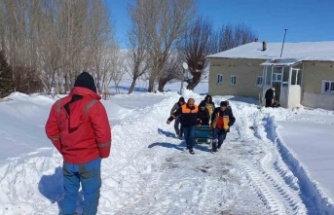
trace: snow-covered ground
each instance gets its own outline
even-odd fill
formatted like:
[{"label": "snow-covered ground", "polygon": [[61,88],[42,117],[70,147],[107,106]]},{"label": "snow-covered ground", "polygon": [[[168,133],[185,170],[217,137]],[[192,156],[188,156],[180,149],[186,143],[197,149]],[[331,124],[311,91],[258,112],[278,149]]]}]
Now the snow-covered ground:
[{"label": "snow-covered ground", "polygon": [[[334,214],[333,198],[334,194],[333,154],[334,144],[334,115],[332,111],[302,109],[297,110],[277,109],[257,109],[256,100],[245,98],[226,96],[215,96],[214,100],[217,106],[221,100],[229,99],[237,121],[228,135],[226,141],[218,153],[212,154],[210,145],[200,144],[195,146],[195,155],[189,154],[185,149],[185,142],[174,137],[173,126],[166,124],[170,109],[180,96],[175,91],[179,90],[180,83],[174,83],[165,87],[172,92],[160,93],[152,93],[136,92],[130,95],[124,94],[111,96],[111,100],[103,101],[112,127],[113,138],[111,156],[102,162],[102,178],[103,182],[98,214],[134,215],[148,214],[195,215],[210,214],[247,215],[268,214]],[[44,127],[51,105],[57,99],[39,95],[28,95],[15,93],[10,96],[10,100],[0,102],[0,214],[34,214],[53,215],[59,212],[59,202],[62,197],[62,158],[45,136]],[[204,97],[207,90],[207,84],[203,83],[193,91],[184,91],[186,99],[192,97],[199,103]],[[78,211],[80,214],[82,200],[78,199]],[[127,85],[121,85],[123,90],[127,90]]]}]

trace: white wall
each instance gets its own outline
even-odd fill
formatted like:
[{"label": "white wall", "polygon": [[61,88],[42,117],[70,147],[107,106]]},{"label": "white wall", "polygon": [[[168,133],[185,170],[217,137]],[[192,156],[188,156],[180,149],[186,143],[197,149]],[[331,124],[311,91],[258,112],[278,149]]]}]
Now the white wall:
[{"label": "white wall", "polygon": [[280,101],[279,101],[281,106],[285,108],[289,108],[288,105],[288,87],[286,86],[281,86],[280,95]]},{"label": "white wall", "polygon": [[328,94],[317,94],[304,92],[303,100],[302,101],[302,105],[313,108],[321,108],[329,110],[334,110],[334,95]]},{"label": "white wall", "polygon": [[288,106],[286,107],[290,108],[294,108],[300,106],[301,96],[301,86],[299,85],[290,85],[289,91]]}]

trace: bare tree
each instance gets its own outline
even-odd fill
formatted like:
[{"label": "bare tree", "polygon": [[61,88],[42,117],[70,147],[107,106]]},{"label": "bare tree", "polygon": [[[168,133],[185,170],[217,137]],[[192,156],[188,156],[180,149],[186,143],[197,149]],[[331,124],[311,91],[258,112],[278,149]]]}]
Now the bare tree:
[{"label": "bare tree", "polygon": [[227,50],[253,41],[257,37],[249,27],[245,25],[240,24],[235,26],[231,25],[222,26],[222,27],[216,34],[216,45],[214,49],[214,52],[219,52]]},{"label": "bare tree", "polygon": [[[76,76],[83,68],[98,68],[101,61],[101,54],[110,41],[114,37],[111,33],[112,29],[109,13],[104,0],[35,0],[31,1],[13,0],[0,0],[0,46],[7,58],[13,70],[13,78],[16,84],[29,85],[36,85],[37,80],[42,85],[37,88],[50,92],[53,87],[57,93],[68,91],[71,86],[74,82]],[[25,89],[26,86],[21,86],[16,89]],[[32,88],[28,86],[28,90]]]},{"label": "bare tree", "polygon": [[116,93],[120,93],[119,84],[123,77],[123,75],[127,73],[128,72],[127,68],[125,64],[125,59],[123,58],[119,55],[117,55],[117,57],[115,60],[114,65],[112,68],[111,72],[111,76],[110,80],[111,80],[114,82]]},{"label": "bare tree", "polygon": [[190,79],[186,80],[188,84],[186,89],[194,89],[199,82],[200,82],[202,73],[205,66],[206,60],[206,56],[210,53],[213,48],[214,42],[214,36],[212,28],[212,24],[208,21],[201,19],[203,18],[198,18],[191,26],[181,39],[179,40],[178,45],[178,51],[182,52],[189,67],[189,71],[193,77]]},{"label": "bare tree", "polygon": [[145,65],[150,67],[147,69],[149,76],[149,82],[148,91],[150,92],[154,91],[154,84],[158,77],[162,71],[167,60],[171,49],[177,40],[187,28],[188,24],[192,18],[195,11],[195,5],[193,0],[169,0],[165,1],[147,0],[137,0],[135,5],[131,7],[130,12],[133,18],[133,30],[139,30],[140,34],[135,34],[133,33],[129,36],[134,36],[137,41],[141,41],[141,44],[145,54],[148,54],[148,61]]},{"label": "bare tree", "polygon": [[9,95],[13,89],[14,83],[13,85],[12,75],[12,71],[6,60],[4,55],[2,51],[0,51],[0,98],[4,97]]},{"label": "bare tree", "polygon": [[128,53],[129,57],[127,57],[128,61],[128,63],[131,67],[131,72],[129,72],[130,76],[132,77],[132,81],[128,92],[129,94],[133,92],[134,88],[139,77],[140,77],[146,73],[148,71],[149,65],[147,60],[148,56],[148,51],[141,46],[143,45],[139,45],[133,49]]},{"label": "bare tree", "polygon": [[188,83],[187,88],[193,90],[197,85],[200,82],[203,72],[207,65],[206,57],[208,54],[226,50],[249,42],[254,41],[255,35],[247,26],[241,25],[234,26],[230,25],[224,26],[216,33],[214,31],[210,22],[202,19],[203,18],[198,18],[191,26],[189,29],[179,41],[178,44],[178,50],[184,54],[185,61],[188,63],[189,71],[193,77],[185,81]]},{"label": "bare tree", "polygon": [[113,80],[116,89],[116,93],[119,93],[119,84],[122,79],[123,75],[127,72],[127,69],[125,65],[125,60],[119,48],[115,46],[109,46],[107,48],[100,64],[101,66],[101,70],[103,71],[102,75],[103,74],[101,82],[103,85],[104,90],[102,92],[105,98],[106,99],[110,94],[108,87]]},{"label": "bare tree", "polygon": [[137,79],[147,72],[149,65],[147,61],[148,57],[146,33],[145,14],[143,13],[144,3],[143,1],[137,1],[135,5],[129,5],[129,11],[132,21],[132,25],[131,29],[128,34],[129,38],[130,48],[128,55],[129,62],[131,69],[130,75],[132,76],[132,81],[128,92],[129,94],[133,92]]},{"label": "bare tree", "polygon": [[6,12],[5,5],[4,1],[0,1],[0,49],[3,53],[5,56],[6,46],[6,26]]},{"label": "bare tree", "polygon": [[110,13],[106,10],[104,10],[104,5],[96,1],[94,1],[92,7],[88,14],[92,16],[87,22],[87,31],[94,32],[91,34],[87,32],[89,44],[88,47],[92,55],[85,54],[85,62],[83,62],[85,67],[90,67],[90,60],[93,60],[93,65],[96,72],[97,78],[97,88],[98,92],[102,92],[102,89],[107,82],[110,71],[110,64],[112,63],[107,61],[114,58],[117,53],[118,48],[116,42],[114,35],[112,31],[112,26],[110,22]]},{"label": "bare tree", "polygon": [[184,80],[182,68],[182,59],[178,53],[174,53],[170,55],[169,58],[164,66],[164,67],[158,78],[158,91],[163,92],[164,90],[165,85],[169,82],[173,80]]}]

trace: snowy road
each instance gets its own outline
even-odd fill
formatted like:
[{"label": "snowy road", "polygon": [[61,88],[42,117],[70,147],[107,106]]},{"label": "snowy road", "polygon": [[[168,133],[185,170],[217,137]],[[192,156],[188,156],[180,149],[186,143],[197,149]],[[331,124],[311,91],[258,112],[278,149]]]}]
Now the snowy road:
[{"label": "snowy road", "polygon": [[[265,129],[261,132],[261,124],[257,124],[256,130],[262,134],[257,134],[249,128],[251,120],[262,122],[262,117],[256,109],[252,114],[249,110],[245,111],[246,105],[235,106],[234,111],[238,120],[236,124],[219,153],[211,154],[209,145],[197,145],[195,149],[197,155],[191,155],[184,150],[185,146],[184,142],[170,137],[173,133],[172,126],[164,125],[168,108],[173,100],[167,99],[157,105],[140,120],[140,125],[136,124],[129,127],[141,127],[142,138],[150,136],[149,140],[138,140],[138,148],[142,148],[132,157],[134,163],[128,167],[134,171],[133,175],[126,169],[128,181],[134,178],[143,178],[142,182],[132,189],[126,189],[129,193],[126,202],[114,213],[119,214],[306,214],[306,210],[299,196],[299,189],[295,179],[280,159],[275,147],[266,137]],[[134,131],[128,138],[137,139],[139,134]],[[152,135],[152,130],[158,130],[159,135]],[[145,124],[151,124],[153,128],[145,128]],[[148,147],[144,143],[145,142],[150,143]],[[144,162],[138,164],[139,160]],[[134,186],[130,184],[126,186]]]},{"label": "snowy road", "polygon": [[[258,214],[270,215],[277,214],[308,214],[297,179],[282,160],[273,137],[270,121],[269,114],[258,110],[254,105],[239,101],[232,101],[232,108],[237,120],[227,137],[226,141],[218,153],[212,154],[210,146],[206,144],[195,145],[195,155],[189,154],[185,149],[185,142],[174,138],[173,126],[165,123],[171,107],[178,98],[176,94],[171,94],[152,99],[152,104],[135,109],[124,111],[122,115],[116,110],[131,106],[131,101],[118,103],[124,107],[112,104],[113,110],[107,109],[113,123],[113,143],[111,157],[103,161],[102,174],[103,181],[99,209],[99,214],[115,214],[119,215],[138,214],[219,214],[237,215]],[[0,185],[2,192],[0,199],[0,214],[57,214],[59,210],[58,203],[61,198],[61,157],[52,147],[35,150],[29,154],[14,158],[3,160],[0,169]],[[198,102],[202,97],[196,94],[191,94]],[[39,137],[46,145],[50,144],[45,137]],[[18,139],[25,134],[23,130],[18,135]],[[78,213],[82,209],[78,200]],[[117,112],[118,119],[113,112]]]}]

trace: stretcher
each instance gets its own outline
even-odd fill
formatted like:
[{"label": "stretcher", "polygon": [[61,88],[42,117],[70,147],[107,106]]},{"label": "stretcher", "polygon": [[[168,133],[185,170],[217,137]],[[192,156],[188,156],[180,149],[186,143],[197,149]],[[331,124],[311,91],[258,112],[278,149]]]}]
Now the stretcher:
[{"label": "stretcher", "polygon": [[201,126],[197,126],[195,132],[195,138],[197,143],[211,143],[213,136],[213,129],[208,125],[199,125]]}]

